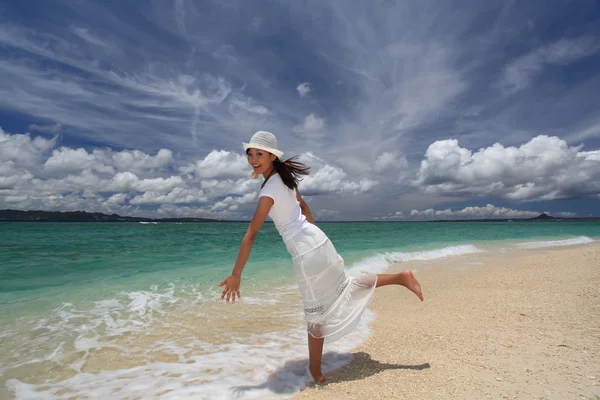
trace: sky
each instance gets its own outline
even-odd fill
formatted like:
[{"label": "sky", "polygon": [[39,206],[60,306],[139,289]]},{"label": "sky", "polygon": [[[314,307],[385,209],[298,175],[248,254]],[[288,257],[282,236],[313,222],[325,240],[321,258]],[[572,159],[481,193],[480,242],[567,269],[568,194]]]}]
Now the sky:
[{"label": "sky", "polygon": [[409,221],[416,220],[535,217],[542,212],[565,217],[600,216],[600,3],[594,0],[564,1],[391,1],[367,0],[195,1],[191,0],[21,1],[11,0],[0,3],[0,209],[98,212],[147,217],[198,217],[235,220],[250,220],[257,204],[260,180],[253,180],[241,144],[259,130],[273,131],[286,158],[297,155],[312,171],[298,186],[317,220]]}]

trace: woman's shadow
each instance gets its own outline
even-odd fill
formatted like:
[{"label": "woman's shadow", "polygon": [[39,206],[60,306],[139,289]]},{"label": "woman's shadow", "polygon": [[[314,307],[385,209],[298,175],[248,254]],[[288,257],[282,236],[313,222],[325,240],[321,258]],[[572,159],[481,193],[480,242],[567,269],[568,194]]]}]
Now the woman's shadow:
[{"label": "woman's shadow", "polygon": [[[325,383],[318,386],[323,386],[334,383],[360,380],[387,370],[399,369],[406,370],[423,370],[431,367],[429,363],[413,365],[383,363],[372,359],[368,353],[360,352],[352,354],[344,353],[328,352],[323,355],[322,364],[326,379]],[[232,387],[232,391],[237,395],[243,395],[246,391],[259,390],[267,390],[274,393],[283,394],[289,394],[297,392],[301,389],[314,384],[307,370],[308,359],[290,361],[270,375],[268,379],[263,383],[251,386],[249,385]],[[338,369],[341,364],[348,364]],[[327,372],[335,370],[332,374]],[[347,363],[350,358],[351,362]]]}]

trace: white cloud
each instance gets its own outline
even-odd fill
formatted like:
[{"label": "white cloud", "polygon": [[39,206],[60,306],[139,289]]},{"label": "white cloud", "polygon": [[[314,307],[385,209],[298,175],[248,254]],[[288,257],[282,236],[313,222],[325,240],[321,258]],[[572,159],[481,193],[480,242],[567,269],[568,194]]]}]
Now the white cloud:
[{"label": "white cloud", "polygon": [[[472,153],[497,141],[518,147],[540,132],[558,135],[575,145],[586,139],[586,150],[597,148],[599,115],[593,106],[600,75],[593,69],[598,40],[592,37],[548,43],[534,15],[531,26],[519,26],[522,7],[509,3],[502,7],[494,24],[483,26],[475,40],[467,40],[472,25],[490,12],[489,6],[473,7],[461,3],[435,6],[397,2],[364,13],[360,5],[338,1],[316,2],[309,11],[287,0],[274,9],[253,9],[245,3],[223,8],[213,16],[191,1],[153,2],[141,11],[147,24],[141,31],[126,13],[115,23],[113,6],[100,2],[62,3],[45,16],[46,23],[36,24],[21,19],[9,5],[5,24],[0,25],[0,45],[13,55],[0,61],[0,108],[29,125],[31,131],[62,135],[45,150],[17,151],[12,155],[9,175],[2,175],[5,199],[34,198],[79,189],[79,195],[55,199],[55,204],[100,206],[86,197],[116,195],[103,189],[118,188],[115,207],[129,205],[129,200],[153,191],[143,201],[162,199],[176,187],[201,189],[208,200],[201,212],[210,213],[209,205],[258,190],[259,181],[251,181],[245,159],[218,152],[241,152],[238,144],[256,130],[267,129],[276,133],[287,155],[315,151],[330,164],[330,181],[314,166],[312,189],[331,202],[336,193],[345,193],[334,200],[343,215],[353,201],[351,219],[372,206],[368,196],[351,196],[379,183],[377,195],[389,200],[414,188],[406,186],[406,176],[419,167],[413,163],[433,141],[457,136]],[[505,188],[499,187],[499,198],[554,198],[540,182],[528,180],[509,197]],[[427,193],[455,196],[457,185],[451,180],[435,188],[430,180],[425,197],[414,192],[414,201],[425,209],[443,200]],[[515,60],[506,45],[527,36],[541,46]],[[577,164],[588,163],[574,185],[595,190],[595,184],[585,185],[595,155],[579,151]],[[530,86],[541,91],[527,91],[507,104],[493,96],[498,84],[510,91]],[[264,40],[278,31],[281,24],[302,36],[282,36],[277,45],[292,52],[275,51]],[[467,181],[460,196],[495,194],[493,188],[478,187],[469,192]],[[580,65],[569,65],[580,59],[591,73],[565,80]],[[212,20],[234,22],[239,29],[228,29]],[[543,18],[557,18],[556,8],[549,8]],[[240,204],[234,215],[243,215],[250,208]],[[329,209],[332,205],[316,201],[316,209]],[[74,148],[57,148],[63,136],[69,142],[61,143]],[[506,175],[514,176],[509,167],[501,167]],[[98,149],[92,149],[85,143],[97,143]],[[175,175],[183,181],[173,186]],[[65,14],[79,17],[65,21]],[[317,20],[315,14],[329,16]]]},{"label": "white cloud", "polygon": [[48,158],[43,166],[44,172],[54,175],[58,174],[73,173],[85,170],[93,170],[102,174],[113,174],[117,171],[133,171],[138,174],[146,174],[156,169],[160,169],[169,164],[172,160],[172,151],[165,149],[159,150],[157,154],[153,156],[137,150],[127,150],[116,152],[109,149],[95,149],[89,152],[82,148],[76,149],[62,147],[52,151],[52,156]]},{"label": "white cloud", "polygon": [[263,116],[270,114],[269,110],[265,107],[261,105],[255,103],[252,99],[238,95],[230,100],[230,111],[233,113],[237,112],[238,110],[248,112],[248,113]]},{"label": "white cloud", "polygon": [[48,153],[56,143],[56,139],[48,140],[39,136],[33,138],[29,135],[7,134],[0,130],[0,206],[25,209],[66,210],[83,209],[87,211],[114,212],[130,214],[133,210],[128,203],[128,199],[134,196],[129,204],[195,203],[208,200],[201,190],[190,187],[190,183],[180,176],[160,176],[173,161],[172,152],[163,148],[154,155],[147,154],[138,150],[128,150],[116,152],[108,148],[88,150],[81,148],[75,149],[63,146]]},{"label": "white cloud", "polygon": [[4,197],[4,202],[10,207],[11,204],[20,204],[27,200],[27,196],[13,196],[9,195]]},{"label": "white cloud", "polygon": [[[401,42],[392,44],[388,49],[390,58],[397,61],[408,58],[409,64],[403,75],[393,77],[402,80],[390,88],[392,110],[383,114],[391,127],[401,131],[415,127],[427,121],[427,119],[442,113],[447,105],[465,90],[467,86],[462,76],[453,66],[451,50],[440,44],[433,42],[422,47]],[[422,58],[418,62],[415,58]]]},{"label": "white cloud", "polygon": [[[497,207],[489,203],[485,207],[473,206],[469,206],[462,209],[453,210],[451,209],[436,209],[432,208],[420,210],[416,209],[411,210],[410,213],[406,214],[400,211],[383,217],[375,218],[382,220],[413,220],[417,221],[426,220],[451,220],[492,219],[524,219],[538,217],[542,211],[532,211],[513,209],[505,207]],[[566,212],[552,213],[546,213],[558,217],[572,217],[576,214]]]},{"label": "white cloud", "polygon": [[0,162],[14,161],[17,166],[37,166],[45,153],[55,145],[55,139],[48,140],[40,136],[31,139],[30,134],[11,134],[5,133],[0,127]]},{"label": "white cloud", "polygon": [[307,95],[307,94],[311,92],[311,88],[309,83],[308,82],[304,82],[300,84],[299,84],[296,89],[301,97],[303,97]]},{"label": "white cloud", "polygon": [[13,189],[19,187],[23,187],[27,181],[31,180],[33,176],[30,172],[25,169],[19,168],[16,166],[14,161],[4,161],[0,163],[0,191],[3,190]]},{"label": "white cloud", "polygon": [[[410,40],[401,39],[404,35],[392,36],[397,39],[392,40],[383,33],[385,28],[395,33],[397,22],[389,19],[383,20],[390,24],[375,30],[352,28],[355,20],[352,10],[341,8],[337,10],[345,22],[343,35],[338,39],[349,48],[349,53],[360,56],[346,59],[328,59],[336,66],[348,71],[357,81],[350,87],[358,86],[361,92],[360,107],[352,108],[353,114],[336,132],[340,137],[339,143],[354,151],[358,150],[357,145],[368,135],[371,144],[378,150],[386,150],[395,145],[406,135],[410,135],[421,126],[431,124],[452,113],[452,108],[456,106],[456,99],[469,88],[467,81],[460,69],[456,67],[457,50],[452,44],[442,43],[436,38],[427,38],[419,37],[420,27],[415,28]],[[413,137],[413,141],[426,138]]]},{"label": "white cloud", "polygon": [[588,140],[594,138],[600,138],[600,122],[591,125],[581,130],[575,132],[566,136],[566,138],[571,142],[579,142],[583,140]]},{"label": "white cloud", "polygon": [[112,205],[119,205],[124,204],[127,199],[127,195],[123,193],[118,193],[111,196],[107,199],[106,198],[106,203]]},{"label": "white cloud", "polygon": [[599,161],[600,163],[600,150],[596,150],[594,151],[580,152],[576,155],[580,158],[587,161]]},{"label": "white cloud", "polygon": [[27,128],[32,132],[36,132],[34,131],[43,132],[47,132],[56,134],[60,132],[62,127],[61,124],[46,125],[32,124]]},{"label": "white cloud", "polygon": [[491,204],[489,204],[484,207],[466,207],[460,210],[453,210],[449,209],[441,210],[430,209],[422,210],[411,210],[409,219],[499,219],[522,218],[531,218],[539,216],[541,212],[517,210],[503,207],[497,207]]},{"label": "white cloud", "polygon": [[378,181],[370,178],[363,178],[355,180],[348,179],[348,175],[343,168],[329,164],[324,160],[311,152],[307,152],[300,155],[299,160],[310,168],[310,174],[304,177],[299,186],[302,195],[310,196],[323,195],[338,193],[347,193],[356,194],[369,192],[374,187],[378,184]]},{"label": "white cloud", "polygon": [[310,175],[304,178],[299,187],[303,194],[310,196],[335,193],[347,193],[356,194],[370,191],[378,182],[368,178],[362,179],[357,182],[347,180],[347,174],[341,168],[326,164],[315,171],[311,171]]},{"label": "white cloud", "polygon": [[113,177],[107,186],[107,189],[111,191],[128,191],[132,190],[134,186],[140,179],[133,173],[129,172],[119,172]]},{"label": "white cloud", "polygon": [[[234,99],[233,108],[246,108],[241,115],[230,112],[226,99],[234,90],[229,80],[207,73],[200,68],[191,75],[179,68],[158,67],[154,58],[141,62],[142,67],[136,68],[140,61],[149,58],[140,44],[144,39],[128,29],[121,35],[115,32],[112,43],[105,43],[85,28],[74,27],[59,34],[37,31],[27,27],[8,24],[0,27],[0,44],[19,50],[21,56],[0,62],[3,77],[0,81],[0,107],[55,122],[67,129],[76,129],[80,137],[96,140],[102,134],[103,141],[122,147],[139,147],[152,142],[152,137],[161,137],[168,143],[185,143],[192,137],[192,144],[196,147],[200,130],[206,120],[218,120],[222,132],[231,132],[247,124],[246,113],[264,114],[266,108],[254,104],[251,98]],[[91,79],[74,79],[70,71],[78,71]],[[39,62],[29,62],[31,58],[47,60],[42,69]],[[160,52],[160,43],[154,42],[153,51]],[[118,30],[125,27],[112,25]],[[68,70],[57,66],[69,66]]]},{"label": "white cloud", "polygon": [[306,131],[318,131],[323,129],[325,125],[325,123],[324,119],[318,117],[313,113],[312,113],[305,117],[304,122],[303,129]]},{"label": "white cloud", "polygon": [[257,192],[252,192],[244,195],[235,197],[229,196],[222,200],[216,203],[211,207],[210,206],[210,211],[215,212],[227,210],[230,211],[237,211],[240,205],[248,204],[254,202],[257,197]]},{"label": "white cloud", "polygon": [[[394,152],[384,152],[377,158],[374,164],[374,171],[380,172],[386,169],[393,168],[397,167],[398,165],[396,162],[399,156]],[[405,159],[401,162],[407,163]]]},{"label": "white cloud", "polygon": [[168,192],[174,189],[179,186],[183,186],[185,181],[179,176],[170,176],[172,177],[164,178],[161,177],[149,179],[144,179],[136,182],[131,186],[136,190],[142,192],[156,192],[161,193]]},{"label": "white cloud", "polygon": [[110,43],[101,39],[97,36],[91,33],[89,29],[72,25],[70,29],[72,33],[81,39],[91,44],[105,48],[110,48]]},{"label": "white cloud", "polygon": [[311,113],[304,118],[302,125],[298,125],[294,127],[294,131],[299,132],[311,137],[321,136],[325,127],[325,120],[322,118],[320,118],[313,113]]},{"label": "white cloud", "polygon": [[9,175],[5,172],[7,168],[0,166],[0,190],[7,189],[13,189],[18,185],[22,185],[33,177],[30,173],[26,172],[17,173],[13,173]]},{"label": "white cloud", "polygon": [[246,157],[237,153],[221,150],[213,150],[203,159],[198,161],[194,164],[190,164],[180,169],[181,173],[195,173],[198,178],[207,179],[222,178],[220,179],[248,177],[251,171]]},{"label": "white cloud", "polygon": [[115,152],[117,153],[110,152],[106,153],[111,157],[113,166],[118,170],[125,171],[130,170],[137,171],[161,168],[165,166],[171,162],[173,154],[171,150],[165,149],[160,149],[155,156],[150,155],[138,150]]},{"label": "white cloud", "polygon": [[247,193],[251,191],[257,191],[259,188],[259,180],[254,180],[249,177],[235,180],[233,179],[208,179],[200,181],[200,188],[212,198],[216,198],[225,196],[229,194],[234,194],[239,195]]},{"label": "white cloud", "polygon": [[505,147],[498,143],[473,153],[467,149],[460,147],[456,139],[437,141],[430,145],[421,164],[414,184],[427,194],[457,196],[477,196],[520,201],[549,200],[582,196],[592,196],[600,194],[600,163],[596,158],[597,152],[580,152],[580,147],[569,147],[565,141],[555,137],[541,136],[536,137],[519,147]]},{"label": "white cloud", "polygon": [[199,218],[222,219],[226,220],[248,218],[247,214],[238,210],[210,211],[211,206],[205,206],[191,207],[183,205],[163,204],[154,212],[160,217],[194,217]]},{"label": "white cloud", "polygon": [[200,189],[191,188],[175,187],[173,190],[165,194],[160,192],[152,191],[145,192],[144,194],[135,197],[128,202],[131,204],[137,205],[152,204],[185,204],[206,202],[208,199]]},{"label": "white cloud", "polygon": [[317,219],[322,220],[331,220],[335,219],[340,216],[340,211],[338,210],[322,209],[316,211],[315,216]]},{"label": "white cloud", "polygon": [[373,171],[383,178],[386,177],[393,177],[392,182],[398,183],[408,176],[410,171],[408,161],[404,155],[396,151],[385,152],[378,156],[373,165]]},{"label": "white cloud", "polygon": [[405,218],[404,214],[402,211],[398,211],[394,213],[389,213],[389,214],[385,216],[381,216],[373,217],[372,219],[376,221],[385,221],[404,220]]},{"label": "white cloud", "polygon": [[[196,162],[176,169],[172,151],[163,148],[153,156],[135,149],[116,152],[108,148],[89,150],[64,146],[51,150],[56,141],[25,135],[11,135],[0,131],[1,148],[0,157],[0,206],[23,209],[68,210],[78,209],[131,215],[150,212],[135,206],[161,209],[161,216],[174,208],[161,208],[162,205],[186,206],[192,204],[202,208],[204,215],[212,215],[221,218],[238,218],[249,217],[254,209],[250,204],[256,201],[260,181],[251,179],[249,175],[250,170],[245,156],[222,150],[214,150]],[[377,183],[371,179],[349,180],[342,168],[327,164],[311,152],[302,156],[311,162],[313,172],[301,185],[308,195],[344,193],[356,194],[367,192]],[[178,176],[168,173],[178,169]]]},{"label": "white cloud", "polygon": [[565,65],[595,53],[600,47],[596,44],[595,40],[589,37],[584,37],[572,40],[562,39],[556,42],[538,48],[510,63],[506,68],[504,72],[502,85],[508,92],[516,92],[528,86],[531,80],[547,66],[556,65]]},{"label": "white cloud", "polygon": [[105,165],[104,163],[96,159],[95,154],[89,154],[84,148],[74,149],[62,147],[52,151],[52,156],[44,163],[43,168],[45,171],[51,174],[76,172],[86,170],[94,170],[105,173],[114,173],[114,169],[110,166]]},{"label": "white cloud", "polygon": [[[572,212],[559,212],[555,213],[551,213],[554,217],[567,218],[572,218],[577,217],[577,214]],[[551,214],[550,213],[546,213],[549,214]]]},{"label": "white cloud", "polygon": [[309,164],[323,165],[326,164],[325,160],[324,160],[313,153],[309,151],[307,151],[301,155],[301,160],[306,163]]}]

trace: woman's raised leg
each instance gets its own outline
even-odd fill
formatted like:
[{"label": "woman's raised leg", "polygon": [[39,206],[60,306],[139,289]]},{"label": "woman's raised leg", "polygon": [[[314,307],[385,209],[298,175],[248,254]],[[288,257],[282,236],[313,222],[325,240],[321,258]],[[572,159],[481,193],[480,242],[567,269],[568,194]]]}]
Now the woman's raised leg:
[{"label": "woman's raised leg", "polygon": [[422,290],[419,283],[413,275],[410,270],[406,270],[396,274],[378,274],[377,276],[378,278],[376,287],[391,285],[401,285],[405,287],[414,293],[422,302],[423,300]]},{"label": "woman's raised leg", "polygon": [[[409,269],[396,274],[378,274],[376,287],[380,287],[390,285],[400,285],[405,287],[414,293],[423,302],[423,297],[421,287],[419,283]],[[316,383],[321,383],[325,381],[321,369],[322,355],[324,340],[323,338],[316,338],[309,333],[308,336],[309,358],[309,370]]]}]

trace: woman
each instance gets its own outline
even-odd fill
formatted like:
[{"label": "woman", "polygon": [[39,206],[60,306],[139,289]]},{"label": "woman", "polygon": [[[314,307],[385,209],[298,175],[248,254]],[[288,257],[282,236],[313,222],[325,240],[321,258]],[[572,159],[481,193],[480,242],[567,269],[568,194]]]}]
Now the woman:
[{"label": "woman", "polygon": [[308,326],[309,369],[314,380],[319,383],[324,381],[321,369],[321,362],[324,339],[334,341],[348,333],[357,325],[364,310],[370,301],[375,288],[392,284],[405,286],[423,300],[420,284],[409,270],[396,274],[364,275],[360,277],[350,277],[345,274],[343,260],[325,234],[315,225],[310,209],[297,190],[301,175],[308,175],[308,168],[299,162],[294,157],[283,162],[279,159],[284,153],[277,149],[277,139],[271,132],[259,131],[252,136],[250,143],[242,143],[252,169],[252,177],[256,178],[262,173],[264,180],[260,192],[258,205],[242,242],[232,274],[217,286],[225,286],[221,298],[229,302],[241,297],[239,289],[242,272],[250,253],[254,240],[267,215],[271,217],[292,258],[297,281],[303,298],[305,316]]}]

